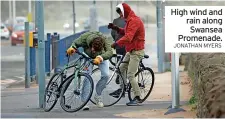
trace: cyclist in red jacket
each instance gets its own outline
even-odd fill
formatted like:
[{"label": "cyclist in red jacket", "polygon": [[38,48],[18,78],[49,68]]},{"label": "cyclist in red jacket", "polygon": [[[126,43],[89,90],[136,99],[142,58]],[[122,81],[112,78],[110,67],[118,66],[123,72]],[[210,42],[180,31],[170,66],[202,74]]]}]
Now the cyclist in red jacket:
[{"label": "cyclist in red jacket", "polygon": [[[145,35],[145,30],[144,25],[142,21],[139,17],[135,15],[134,11],[132,11],[129,5],[125,3],[122,3],[116,6],[116,10],[118,14],[122,15],[126,22],[126,24],[125,28],[120,28],[117,26],[111,23],[109,23],[108,28],[115,30],[119,33],[123,35],[123,37],[121,38],[113,44],[112,43],[112,48],[115,48],[115,46],[121,46],[119,47],[125,46],[126,50],[126,54],[123,60],[130,62],[127,64],[125,63],[121,64],[120,69],[123,76],[124,78],[126,74],[125,70],[126,71],[127,69],[127,77],[129,80],[134,91],[135,98],[127,104],[128,106],[137,105],[141,99],[140,89],[137,82],[135,80],[135,73],[137,72],[140,60],[144,55]],[[112,93],[116,94],[120,94],[121,93],[121,89],[118,90]],[[127,84],[127,82],[125,79],[125,84]]]}]

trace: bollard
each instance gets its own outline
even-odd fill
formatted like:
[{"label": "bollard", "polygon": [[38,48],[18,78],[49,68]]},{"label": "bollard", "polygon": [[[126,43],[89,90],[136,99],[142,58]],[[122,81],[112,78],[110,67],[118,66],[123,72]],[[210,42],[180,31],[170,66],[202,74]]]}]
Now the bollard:
[{"label": "bollard", "polygon": [[29,22],[25,22],[25,43],[26,41],[25,46],[25,88],[30,88],[30,79],[31,81],[30,74],[30,54],[29,39]]},{"label": "bollard", "polygon": [[35,47],[31,47],[29,48],[30,50],[30,74],[32,81],[36,78],[33,77],[35,77],[36,73],[36,51]]}]

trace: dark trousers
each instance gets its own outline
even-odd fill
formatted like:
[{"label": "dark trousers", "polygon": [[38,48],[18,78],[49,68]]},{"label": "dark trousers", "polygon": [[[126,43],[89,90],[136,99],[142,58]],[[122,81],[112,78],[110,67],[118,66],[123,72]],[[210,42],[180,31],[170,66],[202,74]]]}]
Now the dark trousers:
[{"label": "dark trousers", "polygon": [[124,48],[120,48],[116,49],[116,53],[121,55],[125,56],[126,52],[125,48],[123,47]]},{"label": "dark trousers", "polygon": [[[120,48],[116,49],[116,53],[120,55],[123,55],[122,59],[122,61],[126,53],[126,51],[124,47],[122,48]],[[119,76],[117,76],[116,80],[116,84],[119,84]],[[117,58],[117,62],[121,59]]]}]

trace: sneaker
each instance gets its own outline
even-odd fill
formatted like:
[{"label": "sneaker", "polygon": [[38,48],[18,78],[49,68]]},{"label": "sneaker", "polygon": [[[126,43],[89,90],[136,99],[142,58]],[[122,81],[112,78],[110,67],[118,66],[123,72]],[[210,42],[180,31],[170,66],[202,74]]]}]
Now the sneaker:
[{"label": "sneaker", "polygon": [[140,98],[138,95],[137,97],[136,97],[132,100],[129,102],[125,104],[128,106],[139,106],[140,104],[141,99]]},{"label": "sneaker", "polygon": [[89,106],[84,106],[83,109],[85,111],[89,110]]},{"label": "sneaker", "polygon": [[101,102],[101,97],[96,95],[95,95],[94,99],[95,99],[97,107],[102,108],[104,107],[104,105],[102,101]]},{"label": "sneaker", "polygon": [[109,94],[111,96],[115,98],[119,98],[120,93],[121,95],[122,89],[119,89]]}]

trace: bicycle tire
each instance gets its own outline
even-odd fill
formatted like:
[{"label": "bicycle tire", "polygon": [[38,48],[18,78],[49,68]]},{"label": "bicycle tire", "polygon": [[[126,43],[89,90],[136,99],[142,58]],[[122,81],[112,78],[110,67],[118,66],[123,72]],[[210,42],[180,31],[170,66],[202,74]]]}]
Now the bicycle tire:
[{"label": "bicycle tire", "polygon": [[88,102],[90,99],[92,95],[94,86],[93,80],[91,76],[86,73],[84,73],[80,72],[78,75],[78,77],[84,76],[90,83],[91,88],[89,89],[91,89],[90,93],[87,98],[87,100],[82,103],[84,104],[82,104],[77,108],[73,109],[69,109],[65,104],[64,94],[72,81],[74,79],[74,75],[72,75],[67,78],[65,83],[63,87],[62,88],[60,95],[60,104],[63,110],[67,112],[76,112],[83,108]]},{"label": "bicycle tire", "polygon": [[[150,72],[152,79],[151,83],[152,81],[152,83],[150,87],[150,89],[147,94],[148,95],[145,95],[143,99],[141,99],[140,103],[142,103],[147,99],[151,92],[154,86],[154,82],[155,78],[154,73],[152,69],[148,67],[144,67],[146,68],[143,68],[136,73],[135,76],[135,77],[138,76],[139,73],[141,73],[146,70]],[[132,96],[131,92],[132,93],[131,89],[132,87],[130,83],[129,82],[130,87],[129,85],[128,93],[128,97],[130,101],[134,99],[132,97],[131,94]]]},{"label": "bicycle tire", "polygon": [[[54,78],[59,75],[59,77],[57,79],[61,77],[62,79],[61,73],[56,73],[54,74],[53,75],[50,79],[45,90],[45,95],[44,93],[45,100],[45,104],[44,111],[47,112],[51,111],[57,102],[58,101],[58,97],[56,94],[56,98],[52,104],[49,108],[46,108],[46,101],[47,103],[46,98],[48,92],[48,88],[52,85],[54,84],[52,83],[57,81],[53,81]],[[59,83],[58,86],[60,85]],[[58,92],[58,89],[57,90]]]},{"label": "bicycle tire", "polygon": [[[109,104],[104,104],[103,102],[104,106],[104,107],[108,107],[113,105],[117,103],[119,100],[120,102],[121,97],[122,99],[122,94],[125,93],[125,88],[124,87],[125,85],[123,80],[120,80],[122,79],[120,74],[116,72],[114,73],[116,73],[112,78],[116,76],[117,75],[119,75],[120,78],[119,79],[121,83],[122,81],[123,85],[122,92],[121,93],[117,99],[113,102]],[[96,68],[92,71],[92,76],[93,74],[94,73],[96,72],[101,69],[98,68]],[[106,88],[107,86],[108,85],[109,85],[111,81],[115,81],[111,79],[107,82]],[[91,98],[90,101],[94,104],[96,105],[95,101]],[[114,68],[110,67],[109,68],[112,72]],[[105,90],[104,88],[103,92]]]}]

